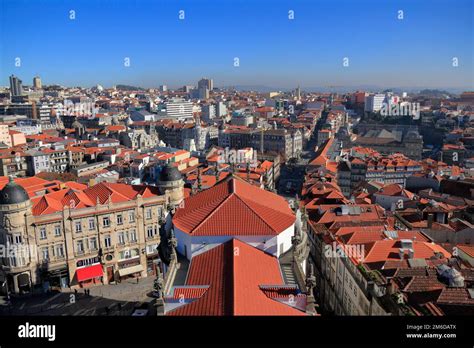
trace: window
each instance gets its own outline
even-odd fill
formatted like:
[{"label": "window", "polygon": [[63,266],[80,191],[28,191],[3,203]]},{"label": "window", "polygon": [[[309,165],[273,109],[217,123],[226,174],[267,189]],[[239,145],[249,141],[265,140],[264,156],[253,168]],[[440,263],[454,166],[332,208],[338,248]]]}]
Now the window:
[{"label": "window", "polygon": [[135,222],[135,216],[134,211],[130,211],[129,214],[129,222]]},{"label": "window", "polygon": [[16,257],[10,257],[10,265],[13,267],[17,267],[17,262]]},{"label": "window", "polygon": [[134,243],[138,241],[137,240],[136,230],[131,230],[130,233],[130,241]]},{"label": "window", "polygon": [[9,234],[5,235],[7,236],[7,244],[13,244],[13,236]]},{"label": "window", "polygon": [[158,208],[158,216],[161,217],[163,212],[162,209],[162,208],[160,205]]},{"label": "window", "polygon": [[125,237],[123,232],[121,232],[118,234],[119,244],[125,244]]},{"label": "window", "polygon": [[89,240],[89,249],[92,250],[97,250],[97,239],[94,237]]},{"label": "window", "polygon": [[147,208],[149,209],[146,209],[146,219],[151,219],[152,217],[152,213],[151,208]]},{"label": "window", "polygon": [[153,238],[153,228],[152,226],[148,226],[147,229],[147,237],[149,238]]},{"label": "window", "polygon": [[42,239],[42,240],[47,238],[46,232],[46,228],[45,227],[41,227],[40,230],[40,239]]},{"label": "window", "polygon": [[64,257],[64,249],[62,244],[58,244],[60,245],[56,245],[55,252],[57,257],[60,258]]},{"label": "window", "polygon": [[89,230],[95,230],[95,220],[96,219],[93,218],[89,219]]},{"label": "window", "polygon": [[154,244],[152,245],[147,245],[146,250],[147,254],[152,254],[157,253],[158,244]]},{"label": "window", "polygon": [[21,244],[22,242],[22,238],[20,234],[18,234],[14,236],[15,240],[16,245],[17,244]]},{"label": "window", "polygon": [[75,224],[75,229],[77,233],[83,232],[82,231],[82,225],[80,221],[76,221]]},{"label": "window", "polygon": [[84,244],[82,240],[78,240],[80,241],[77,241],[77,252],[79,253],[83,253],[84,251]]},{"label": "window", "polygon": [[111,239],[110,235],[106,235],[104,239],[104,243],[106,248],[112,247],[111,246]]},{"label": "window", "polygon": [[105,227],[109,227],[110,225],[110,218],[108,216],[104,216],[103,219],[103,226]]},{"label": "window", "polygon": [[45,261],[49,260],[49,251],[47,247],[43,248],[42,249],[42,260],[47,260]]},{"label": "window", "polygon": [[123,218],[121,214],[117,215],[117,223],[118,225],[122,225],[123,223]]},{"label": "window", "polygon": [[55,233],[55,236],[61,236],[61,226],[59,225],[55,225],[54,229]]},{"label": "window", "polygon": [[123,258],[126,259],[127,259],[131,258],[131,254],[130,250],[125,250],[123,254]]}]

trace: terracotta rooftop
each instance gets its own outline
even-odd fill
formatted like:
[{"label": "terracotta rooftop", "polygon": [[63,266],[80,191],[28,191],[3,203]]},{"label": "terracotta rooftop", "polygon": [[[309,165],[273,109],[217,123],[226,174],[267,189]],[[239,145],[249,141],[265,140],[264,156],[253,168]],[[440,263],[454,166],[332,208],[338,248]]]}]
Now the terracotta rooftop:
[{"label": "terracotta rooftop", "polygon": [[[396,261],[400,261],[399,249],[401,248],[401,242],[398,240],[383,240],[370,243],[365,245],[365,257],[363,261],[365,263],[377,263],[391,260]],[[428,259],[434,256],[436,252],[443,254],[444,258],[448,258],[452,255],[439,245],[432,243],[417,241],[413,241],[412,246],[414,252],[413,257],[415,259]],[[404,259],[409,255],[406,252]]]},{"label": "terracotta rooftop", "polygon": [[292,225],[295,221],[295,216],[285,199],[275,194],[252,185],[241,179],[234,176],[229,176],[216,185],[195,195],[185,199],[183,208],[179,208],[173,218],[174,226],[191,235],[220,235],[224,236],[235,235],[277,235]]},{"label": "terracotta rooftop", "polygon": [[77,208],[84,208],[94,206],[98,204],[104,204],[110,201],[113,203],[125,202],[136,199],[139,194],[145,198],[159,195],[158,187],[142,185],[129,185],[121,183],[111,183],[103,182],[90,187],[83,189],[83,186],[75,185],[40,196],[30,198],[33,204],[33,215],[44,215],[54,213],[62,210],[67,206]]},{"label": "terracotta rooftop", "polygon": [[[166,315],[177,316],[196,316],[265,315],[305,315],[305,313],[278,300],[288,294],[281,275],[278,259],[235,238],[229,241],[192,258],[187,277],[185,287],[205,289],[206,290],[193,290],[190,295],[192,301],[170,311]],[[174,289],[173,298],[177,290],[179,294],[185,294],[185,300],[189,298],[184,290],[180,287]],[[295,292],[299,297],[303,296]],[[299,301],[294,301],[296,305]]]}]

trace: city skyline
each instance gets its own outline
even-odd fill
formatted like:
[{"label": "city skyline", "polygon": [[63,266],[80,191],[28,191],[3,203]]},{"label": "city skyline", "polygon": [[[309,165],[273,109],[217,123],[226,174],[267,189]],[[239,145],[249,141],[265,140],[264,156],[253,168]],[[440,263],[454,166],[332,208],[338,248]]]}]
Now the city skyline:
[{"label": "city skyline", "polygon": [[0,0],[0,291],[1,343],[19,346],[54,344],[80,346],[122,344],[165,343],[223,345],[222,335],[245,345],[252,339],[260,345],[345,344],[465,344],[472,342],[474,303],[474,0]]},{"label": "city skyline", "polygon": [[[472,2],[462,0],[454,6],[444,1],[429,1],[430,13],[425,12],[428,2],[362,1],[358,2],[340,1],[330,3],[303,1],[263,1],[250,5],[242,1],[232,1],[216,6],[209,1],[183,1],[178,4],[168,1],[119,2],[55,1],[44,3],[30,3],[5,0],[2,4],[2,43],[0,83],[7,86],[9,76],[14,73],[28,85],[35,75],[41,76],[44,84],[58,84],[68,86],[82,86],[126,84],[149,88],[164,84],[173,88],[195,82],[204,76],[213,78],[216,86],[264,86],[273,89],[328,87],[332,86],[351,88],[366,86],[385,88],[418,88],[473,89],[473,54],[468,43],[473,41],[472,29]],[[74,11],[74,19],[70,19],[70,10]],[[348,66],[344,66],[344,58],[348,58]],[[27,40],[32,43],[26,47],[23,43]],[[15,25],[21,17],[22,26]],[[42,26],[43,21],[53,25]],[[239,66],[233,66],[237,57]],[[452,66],[455,57],[458,66]],[[294,11],[292,20],[289,11]],[[125,66],[126,57],[130,64]]]}]

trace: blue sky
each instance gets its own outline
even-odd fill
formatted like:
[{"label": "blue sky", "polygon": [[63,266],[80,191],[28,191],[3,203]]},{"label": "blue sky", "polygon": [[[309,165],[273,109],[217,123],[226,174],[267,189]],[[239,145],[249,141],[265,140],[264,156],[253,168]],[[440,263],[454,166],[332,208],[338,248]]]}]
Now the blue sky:
[{"label": "blue sky", "polygon": [[[105,86],[122,83],[150,87],[166,84],[173,87],[185,84],[195,84],[200,77],[213,77],[217,86],[242,85],[264,85],[283,88],[297,86],[347,86],[372,85],[391,87],[474,87],[474,45],[473,0],[467,0],[153,0],[0,0],[0,85],[7,85],[9,74],[16,74],[28,85],[37,73],[46,84],[91,86],[99,83]],[[69,10],[75,10],[76,20],[69,20]],[[179,10],[185,10],[185,20],[178,19]],[[294,20],[288,20],[288,10],[294,10]],[[453,56],[458,58],[459,67],[452,67]],[[125,57],[130,57],[130,67],[123,66]],[[21,58],[21,67],[15,67],[15,57]],[[343,67],[343,57],[349,58],[349,67]],[[239,57],[240,67],[234,67],[234,57]],[[397,19],[399,9],[403,11],[404,20]]]}]

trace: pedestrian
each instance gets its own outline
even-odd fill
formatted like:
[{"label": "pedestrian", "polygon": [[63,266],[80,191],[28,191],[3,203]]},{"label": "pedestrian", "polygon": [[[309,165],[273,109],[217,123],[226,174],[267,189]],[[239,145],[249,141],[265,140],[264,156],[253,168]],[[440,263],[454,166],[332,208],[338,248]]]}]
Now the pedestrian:
[{"label": "pedestrian", "polygon": [[139,278],[137,277],[136,282],[138,285],[139,281]]},{"label": "pedestrian", "polygon": [[77,289],[74,289],[75,294],[77,295],[78,292]]}]

